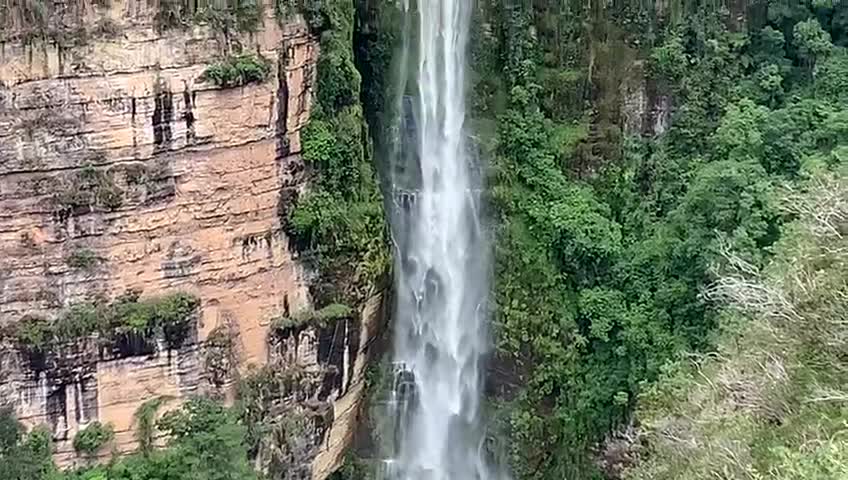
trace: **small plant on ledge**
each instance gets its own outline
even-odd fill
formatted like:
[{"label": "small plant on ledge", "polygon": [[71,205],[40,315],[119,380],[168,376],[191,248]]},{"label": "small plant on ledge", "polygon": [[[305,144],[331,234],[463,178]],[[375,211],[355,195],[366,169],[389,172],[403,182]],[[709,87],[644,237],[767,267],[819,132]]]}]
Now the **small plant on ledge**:
[{"label": "small plant on ledge", "polygon": [[255,0],[218,0],[214,1],[202,0],[193,1],[183,0],[160,0],[158,10],[154,18],[155,27],[158,32],[162,32],[173,29],[184,29],[194,25],[207,25],[212,31],[223,33],[226,37],[238,33],[256,32],[262,27],[263,11],[263,2]]},{"label": "small plant on ledge", "polygon": [[82,248],[71,253],[66,257],[65,261],[68,266],[74,269],[89,271],[95,268],[103,259],[98,256],[95,252],[87,248]]},{"label": "small plant on ledge", "polygon": [[100,449],[114,438],[114,432],[113,427],[109,424],[105,425],[96,421],[91,423],[75,435],[73,442],[74,450],[78,453],[91,456],[97,453]]},{"label": "small plant on ledge", "polygon": [[346,305],[337,303],[328,305],[318,310],[306,310],[295,313],[289,316],[282,316],[275,318],[272,322],[272,329],[280,331],[295,327],[310,325],[321,327],[327,326],[338,320],[349,318],[353,315],[353,310]]},{"label": "small plant on ledge", "polygon": [[113,211],[121,207],[123,200],[123,191],[115,182],[111,173],[101,169],[97,169],[91,165],[86,165],[71,176],[54,195],[54,200],[60,219],[66,219],[72,215],[97,211]]},{"label": "small plant on ledge", "polygon": [[88,337],[97,338],[105,346],[115,346],[123,340],[136,338],[148,342],[160,337],[170,349],[179,348],[191,334],[193,317],[199,306],[199,299],[186,293],[174,293],[159,297],[140,299],[137,293],[132,292],[121,296],[108,303],[100,301],[79,303],[72,305],[55,318],[51,319],[31,315],[23,318],[3,331],[4,335],[15,340],[19,347],[28,351],[43,353],[59,345],[73,343]]},{"label": "small plant on ledge", "polygon": [[261,56],[250,53],[229,56],[223,60],[212,65],[206,69],[201,78],[212,82],[220,87],[228,88],[245,85],[251,83],[261,83],[267,78],[271,70],[271,66],[269,61]]}]

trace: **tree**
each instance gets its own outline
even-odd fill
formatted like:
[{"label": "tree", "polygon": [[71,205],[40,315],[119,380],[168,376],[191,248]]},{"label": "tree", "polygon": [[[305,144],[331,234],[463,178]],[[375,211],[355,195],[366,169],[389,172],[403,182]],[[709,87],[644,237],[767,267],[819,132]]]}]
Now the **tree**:
[{"label": "tree", "polygon": [[813,76],[816,63],[827,55],[833,48],[830,34],[822,28],[817,19],[812,18],[796,24],[793,31],[793,44],[797,48],[799,59]]},{"label": "tree", "polygon": [[50,432],[43,428],[36,428],[26,434],[23,426],[17,421],[10,408],[1,408],[0,413],[0,478],[7,480],[43,480],[56,471],[52,459],[52,448]]},{"label": "tree", "polygon": [[787,480],[796,478],[837,479],[845,478],[848,450],[842,438],[848,433],[844,402],[848,400],[845,349],[848,345],[848,332],[844,320],[848,312],[848,241],[844,235],[848,225],[848,183],[843,171],[823,171],[801,186],[781,190],[781,208],[797,217],[776,247],[774,258],[764,270],[749,263],[725,244],[722,250],[727,266],[721,275],[705,292],[705,296],[725,309],[717,353],[708,356],[692,353],[667,366],[663,379],[644,393],[638,413],[642,427],[638,463],[625,474],[627,480],[704,479],[718,478]]},{"label": "tree", "polygon": [[168,447],[163,454],[162,462],[169,467],[169,472],[172,477],[188,480],[254,480],[256,475],[248,461],[245,440],[246,428],[238,423],[234,412],[209,399],[196,398],[190,400],[180,409],[166,413],[159,422],[158,428],[170,436]]}]

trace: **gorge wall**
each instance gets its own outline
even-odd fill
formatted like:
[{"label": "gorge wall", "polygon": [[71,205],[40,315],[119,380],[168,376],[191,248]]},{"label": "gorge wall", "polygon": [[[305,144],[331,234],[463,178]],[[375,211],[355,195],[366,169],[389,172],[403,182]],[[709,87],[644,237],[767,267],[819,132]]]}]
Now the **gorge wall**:
[{"label": "gorge wall", "polygon": [[[71,443],[77,431],[94,420],[114,425],[118,453],[134,449],[133,414],[143,402],[162,395],[180,400],[194,394],[216,392],[229,399],[238,374],[276,359],[268,342],[273,318],[312,307],[308,288],[314,273],[300,263],[280,225],[282,192],[307,188],[300,151],[300,132],[310,117],[319,43],[299,16],[278,22],[271,1],[262,6],[256,32],[221,31],[203,23],[162,29],[163,3],[131,0],[115,0],[108,4],[51,2],[37,26],[25,5],[4,10],[0,63],[0,325],[8,329],[29,315],[52,318],[79,302],[116,298],[133,291],[143,299],[183,291],[199,300],[190,335],[175,349],[159,340],[153,348],[125,351],[97,349],[89,339],[56,349],[36,363],[7,337],[0,347],[0,403],[10,404],[25,425],[50,424],[60,465],[77,462]],[[298,349],[282,361],[341,377],[328,388],[296,401],[320,400],[334,413],[316,438],[313,478],[324,478],[338,463],[355,425],[370,342],[382,324],[381,294],[377,294],[329,337],[317,326],[296,331]],[[203,77],[208,66],[238,48],[272,60],[267,80],[223,89]],[[221,377],[209,371],[207,340],[217,328],[234,338],[233,368]],[[342,349],[347,355],[321,354],[326,349]]]}]

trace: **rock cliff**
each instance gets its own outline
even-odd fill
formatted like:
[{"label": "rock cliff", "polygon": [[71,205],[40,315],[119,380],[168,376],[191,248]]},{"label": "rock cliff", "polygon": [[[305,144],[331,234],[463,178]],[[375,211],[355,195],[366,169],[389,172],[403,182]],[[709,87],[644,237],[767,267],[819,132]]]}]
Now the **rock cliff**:
[{"label": "rock cliff", "polygon": [[[311,307],[308,287],[313,274],[296,259],[280,226],[281,191],[304,189],[303,163],[300,157],[300,132],[309,117],[319,45],[300,17],[278,22],[271,1],[260,8],[259,28],[251,33],[215,29],[211,22],[189,22],[172,29],[161,26],[165,3],[130,0],[114,0],[109,4],[53,0],[35,21],[27,5],[12,5],[4,11],[0,58],[0,326],[11,326],[26,316],[54,317],[75,303],[137,292],[143,298],[184,291],[200,300],[191,336],[177,349],[159,342],[152,350],[104,353],[83,340],[56,350],[54,362],[37,369],[10,340],[0,350],[0,399],[11,404],[25,424],[49,423],[56,439],[58,462],[66,465],[77,461],[70,442],[77,431],[93,419],[114,424],[118,452],[133,449],[133,412],[145,401],[161,395],[180,399],[192,394],[229,389],[237,372],[269,362],[269,326],[275,315]],[[319,396],[334,413],[315,439],[313,478],[324,478],[336,466],[351,434],[360,399],[370,339],[380,327],[381,301],[378,294],[352,320],[359,335],[344,335],[339,347],[351,353],[343,358],[301,351],[286,362],[344,372],[342,378]],[[226,89],[204,79],[208,66],[237,48],[272,60],[267,80]],[[207,337],[219,327],[233,334],[235,368],[221,379],[209,372]],[[316,326],[299,331],[300,343],[319,351],[327,343]]]}]

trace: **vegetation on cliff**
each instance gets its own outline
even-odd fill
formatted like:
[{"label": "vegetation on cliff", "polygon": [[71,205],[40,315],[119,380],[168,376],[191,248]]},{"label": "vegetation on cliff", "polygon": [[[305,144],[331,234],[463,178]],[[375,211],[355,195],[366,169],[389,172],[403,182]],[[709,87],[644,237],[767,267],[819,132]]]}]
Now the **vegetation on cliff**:
[{"label": "vegetation on cliff", "polygon": [[115,183],[112,173],[97,169],[91,165],[87,165],[71,176],[54,195],[54,203],[56,207],[57,215],[61,220],[80,212],[93,211],[99,209],[109,211],[119,208],[123,204],[122,189]]},{"label": "vegetation on cliff", "polygon": [[75,451],[87,455],[94,455],[114,438],[114,430],[112,426],[95,421],[89,424],[74,436],[73,445]]},{"label": "vegetation on cliff", "polygon": [[[8,408],[0,409],[0,478],[15,480],[221,480],[295,479],[310,475],[311,462],[317,447],[310,436],[314,434],[314,422],[308,415],[294,410],[286,402],[292,393],[303,392],[303,383],[312,381],[308,372],[296,369],[287,370],[268,367],[245,379],[239,389],[239,400],[234,407],[228,408],[213,400],[199,397],[190,399],[177,408],[160,415],[159,410],[171,399],[160,397],[144,403],[135,414],[137,447],[135,452],[121,457],[113,456],[108,463],[61,471],[53,464],[51,434],[48,430],[36,428],[27,433]],[[100,451],[115,437],[111,427],[94,422],[79,432],[73,442],[75,449],[88,457]],[[153,448],[155,439],[166,438],[161,448]]]},{"label": "vegetation on cliff", "polygon": [[54,470],[51,454],[51,433],[44,428],[36,428],[29,432],[25,432],[24,428],[15,418],[10,408],[0,406],[0,478],[5,478],[19,480],[41,480]]},{"label": "vegetation on cliff", "polygon": [[[0,477],[19,480],[125,480],[303,478],[309,475],[322,429],[331,419],[326,398],[347,373],[333,370],[332,384],[313,370],[306,372],[275,363],[254,371],[233,373],[233,337],[221,326],[210,334],[205,345],[197,345],[215,386],[239,385],[235,406],[230,409],[211,399],[196,398],[159,418],[157,411],[168,399],[158,398],[145,403],[134,416],[139,449],[130,454],[107,451],[114,439],[116,448],[126,447],[126,433],[96,422],[84,425],[79,417],[70,425],[82,424],[72,443],[83,468],[60,471],[51,461],[51,433],[64,442],[61,419],[52,433],[37,427],[28,433],[5,409],[0,416]],[[313,296],[318,309],[289,315],[274,324],[279,329],[297,325],[324,326],[357,315],[360,302],[371,294],[388,267],[388,253],[380,194],[371,161],[370,141],[359,98],[360,78],[353,61],[353,1],[330,1],[296,5],[302,8],[313,34],[321,39],[320,55],[311,122],[302,135],[303,156],[308,166],[308,190],[282,219],[307,261],[314,259],[321,278]],[[154,351],[162,340],[169,347],[179,347],[185,339],[197,333],[199,299],[182,293],[144,299],[132,293],[111,300],[95,297],[88,301],[68,305],[55,315],[31,315],[2,331],[2,341],[16,345],[33,359],[42,360],[34,370],[39,376],[54,365],[44,360],[70,352],[95,362],[98,353],[145,354]],[[156,22],[162,38],[186,38],[163,30],[205,25],[227,41],[221,61],[209,66],[202,77],[223,88],[267,80],[272,68],[259,54],[241,53],[238,40],[262,23],[261,1],[193,2],[162,0]],[[106,169],[94,158],[94,165],[63,176],[50,205],[62,221],[81,213],[112,211],[124,207],[134,185],[145,183],[148,172],[130,165]],[[81,246],[63,259],[70,270],[91,271],[104,260]],[[168,355],[174,374],[195,373],[193,364]],[[78,380],[76,370],[56,383],[70,392]],[[154,133],[158,135],[158,118],[154,111]]]},{"label": "vegetation on cliff", "polygon": [[273,319],[271,325],[272,330],[284,330],[300,326],[311,326],[324,327],[338,320],[352,317],[354,313],[352,309],[346,305],[342,304],[330,304],[318,310],[312,311],[311,310],[296,312],[287,316],[281,316]]},{"label": "vegetation on cliff", "polygon": [[70,253],[65,259],[65,264],[74,269],[88,271],[93,269],[104,260],[96,254],[93,250],[86,248],[80,248]]},{"label": "vegetation on cliff", "polygon": [[308,190],[298,198],[294,207],[283,213],[285,225],[300,249],[313,254],[322,275],[319,303],[350,303],[362,300],[388,270],[389,258],[382,201],[372,161],[372,150],[360,100],[361,77],[354,63],[353,52],[354,0],[334,0],[317,3],[306,10],[307,20],[314,33],[321,37],[321,52],[317,68],[317,86],[309,123],[302,133],[303,157],[313,176]]},{"label": "vegetation on cliff", "polygon": [[74,304],[53,319],[31,315],[5,328],[0,334],[11,339],[21,348],[27,351],[45,353],[57,347],[90,338],[97,340],[106,346],[112,346],[135,338],[147,342],[156,338],[162,338],[169,348],[178,348],[188,336],[193,324],[194,315],[199,304],[198,299],[186,293],[177,293],[146,299],[140,299],[138,293],[130,292],[110,302],[98,301]]},{"label": "vegetation on cliff", "polygon": [[178,0],[160,0],[155,19],[155,24],[159,30],[164,30],[189,27],[194,24],[208,25],[213,31],[222,33],[228,41],[231,36],[241,32],[249,33],[258,31],[262,24],[263,2],[255,0],[196,1]]},{"label": "vegetation on cliff", "polygon": [[202,78],[222,87],[226,88],[247,85],[245,84],[263,82],[267,78],[271,70],[271,65],[269,61],[261,56],[255,54],[243,53],[242,54],[229,56],[222,60],[209,66],[203,73]]}]

